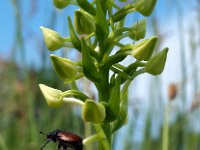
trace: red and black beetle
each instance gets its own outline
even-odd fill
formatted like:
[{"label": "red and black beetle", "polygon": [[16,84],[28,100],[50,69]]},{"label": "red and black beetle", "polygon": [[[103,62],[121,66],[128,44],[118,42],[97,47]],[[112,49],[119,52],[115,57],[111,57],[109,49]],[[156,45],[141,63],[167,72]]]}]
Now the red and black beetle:
[{"label": "red and black beetle", "polygon": [[47,139],[43,146],[39,149],[42,150],[43,150],[43,149],[50,141],[57,142],[58,142],[58,145],[57,150],[61,150],[61,147],[64,150],[68,150],[66,149],[71,148],[73,150],[81,150],[83,149],[82,138],[77,135],[73,134],[74,133],[67,132],[60,130],[57,130],[53,131],[47,134],[47,135],[42,132],[39,133],[46,135]]}]

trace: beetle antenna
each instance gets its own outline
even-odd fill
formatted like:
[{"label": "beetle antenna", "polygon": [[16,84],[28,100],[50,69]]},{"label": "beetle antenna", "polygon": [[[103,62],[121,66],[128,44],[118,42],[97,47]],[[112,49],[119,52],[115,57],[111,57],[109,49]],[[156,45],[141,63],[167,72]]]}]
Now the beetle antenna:
[{"label": "beetle antenna", "polygon": [[51,140],[52,139],[47,139],[43,146],[39,149],[42,150],[43,150],[43,149]]}]

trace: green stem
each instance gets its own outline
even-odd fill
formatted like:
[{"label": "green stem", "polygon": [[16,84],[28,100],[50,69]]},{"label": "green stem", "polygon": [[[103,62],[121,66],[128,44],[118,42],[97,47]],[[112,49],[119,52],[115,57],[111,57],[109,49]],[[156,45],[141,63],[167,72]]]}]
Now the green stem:
[{"label": "green stem", "polygon": [[72,82],[71,83],[71,88],[72,90],[76,90],[79,91],[75,81],[74,81]]},{"label": "green stem", "polygon": [[118,41],[114,41],[114,44],[119,47],[121,48],[125,46],[125,45],[121,43]]},{"label": "green stem", "polygon": [[99,134],[96,134],[92,135],[84,139],[82,143],[84,144],[82,145],[86,145],[89,144],[98,140],[100,140],[100,138]]},{"label": "green stem", "polygon": [[163,137],[162,141],[163,139],[162,144],[163,142],[162,146],[162,150],[168,150],[168,146],[169,132],[168,134],[169,130],[169,106],[168,103],[165,107],[164,117],[163,128]]},{"label": "green stem", "polygon": [[85,39],[86,41],[90,39],[91,37],[95,35],[94,31],[93,33],[92,33],[89,35],[85,37]]},{"label": "green stem", "polygon": [[108,101],[110,96],[109,95],[109,91],[108,93],[109,87],[109,80],[108,82],[109,78],[109,71],[106,67],[101,67],[99,70],[100,75],[101,73],[101,79],[99,83],[98,82],[97,86],[99,97],[99,101]]},{"label": "green stem", "polygon": [[130,76],[124,72],[121,71],[114,67],[111,67],[111,70],[116,73],[120,74],[123,78],[131,80],[132,79],[131,76]]},{"label": "green stem", "polygon": [[69,37],[65,37],[63,38],[65,42],[71,42],[71,38]]},{"label": "green stem", "polygon": [[[98,90],[98,96],[99,102],[103,101],[106,102],[108,101],[110,97],[109,86],[109,68],[106,67],[108,66],[102,66],[99,68],[99,72],[101,76],[101,81],[96,85]],[[97,124],[94,124],[95,128],[97,132],[101,137],[99,148],[99,150],[111,150],[111,138],[110,125],[109,123],[107,124],[105,123],[101,125]]]},{"label": "green stem", "polygon": [[94,126],[96,130],[100,137],[99,141],[101,144],[103,148],[103,150],[111,150],[111,147],[109,143],[106,135],[101,125],[99,124],[94,124]]},{"label": "green stem", "polygon": [[78,99],[84,102],[86,99],[90,99],[90,97],[89,97],[81,92],[80,92],[76,90],[70,90],[63,92],[61,96],[63,97],[61,98],[72,98],[73,97]]},{"label": "green stem", "polygon": [[73,48],[75,47],[71,44],[73,43],[65,43],[64,42],[63,47],[72,48]]},{"label": "green stem", "polygon": [[84,102],[75,98],[63,98],[62,100],[67,103],[72,103],[78,105],[83,106]]},{"label": "green stem", "polygon": [[126,67],[118,63],[114,64],[113,66],[122,70],[126,69]]},{"label": "green stem", "polygon": [[118,10],[121,9],[118,5],[116,5],[113,1],[109,0],[108,3],[109,3],[115,8]]},{"label": "green stem", "polygon": [[76,1],[70,0],[70,4],[78,6],[78,3]]},{"label": "green stem", "polygon": [[117,37],[114,41],[119,41],[126,37],[129,37],[130,35],[130,33],[128,32],[123,34],[122,34]]},{"label": "green stem", "polygon": [[[93,137],[92,132],[91,125],[93,124],[85,122],[84,125],[84,129],[85,137],[88,137],[88,139],[90,135],[91,136],[92,135]],[[90,144],[88,144],[90,143],[85,141],[84,143],[85,138],[83,141],[84,146],[85,144],[85,149],[88,150],[93,150],[92,145]],[[95,142],[93,141],[92,141],[90,142]]]},{"label": "green stem", "polygon": [[145,68],[143,68],[139,70],[134,72],[132,76],[131,75],[131,80],[132,80],[137,76],[141,74],[145,73]]},{"label": "green stem", "polygon": [[122,35],[122,33],[127,31],[131,31],[133,29],[126,27],[122,27],[118,29],[111,34],[111,38],[114,39],[120,35]]}]

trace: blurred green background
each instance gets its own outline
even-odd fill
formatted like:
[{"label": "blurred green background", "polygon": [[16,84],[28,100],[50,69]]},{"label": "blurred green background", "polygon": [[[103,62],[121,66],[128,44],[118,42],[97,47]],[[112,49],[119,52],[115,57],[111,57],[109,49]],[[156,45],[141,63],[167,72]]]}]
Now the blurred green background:
[{"label": "blurred green background", "polygon": [[[159,0],[155,10],[151,17],[147,19],[148,24],[147,29],[147,37],[153,35],[158,35],[160,39],[157,49],[168,46],[170,49],[165,69],[161,76],[154,77],[147,75],[143,75],[136,79],[130,89],[129,119],[128,124],[124,127],[115,135],[114,142],[114,150],[200,150],[200,123],[199,119],[200,113],[200,43],[200,0],[194,0],[190,1],[182,0]],[[63,90],[69,89],[69,86],[58,79],[51,65],[49,57],[50,52],[45,47],[39,26],[45,26],[55,30],[64,36],[68,36],[67,16],[73,17],[73,11],[77,8],[69,5],[65,10],[61,11],[54,8],[51,0],[46,1],[32,0],[9,0],[1,2],[0,8],[0,17],[1,21],[0,36],[0,138],[0,150],[37,150],[44,143],[45,137],[39,134],[39,130],[47,133],[55,129],[60,129],[73,132],[86,138],[92,131],[92,127],[88,124],[84,124],[80,116],[80,108],[67,105],[58,109],[49,108],[46,103],[39,90],[38,84],[43,83],[49,86]],[[78,82],[81,90],[94,97],[96,96],[95,89],[87,80],[83,79]],[[80,58],[79,54],[69,49],[64,48],[59,52],[54,52],[58,55],[76,60]],[[130,14],[126,23],[127,27],[143,17],[138,14]],[[56,144],[51,143],[45,149],[55,149]],[[129,42],[128,38],[123,42]],[[128,63],[128,59],[123,63]]]}]

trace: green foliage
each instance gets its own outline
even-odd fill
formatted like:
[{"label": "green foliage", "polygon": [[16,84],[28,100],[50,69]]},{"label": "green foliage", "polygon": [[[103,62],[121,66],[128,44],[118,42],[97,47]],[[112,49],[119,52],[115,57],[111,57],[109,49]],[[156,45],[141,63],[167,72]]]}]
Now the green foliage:
[{"label": "green foliage", "polygon": [[[73,98],[67,96],[68,91],[62,92],[60,90],[58,95],[52,95],[52,98],[47,97],[42,89],[43,94],[47,100],[55,100],[55,104],[57,107],[57,98],[62,99],[61,102],[70,102],[80,104],[82,109],[81,114],[83,121],[92,123],[95,127],[98,140],[99,144],[99,149],[104,150],[110,150],[112,146],[112,137],[114,133],[127,123],[128,113],[128,89],[131,82],[136,76],[146,72],[153,74],[157,74],[162,72],[165,62],[167,52],[164,56],[159,54],[151,58],[158,38],[154,36],[141,42],[135,42],[145,37],[146,31],[146,21],[142,20],[134,24],[130,27],[125,27],[124,23],[126,19],[126,15],[137,11],[146,16],[150,15],[152,12],[156,2],[155,0],[145,0],[135,2],[137,3],[126,4],[124,7],[120,8],[115,1],[107,0],[109,1],[98,0],[91,2],[85,0],[81,1],[77,0],[77,3],[73,2],[72,4],[77,4],[81,9],[75,11],[74,22],[75,30],[71,20],[68,16],[68,19],[70,37],[61,37],[61,44],[65,38],[63,46],[74,48],[81,53],[82,58],[79,63],[75,63],[70,60],[51,55],[53,65],[59,77],[69,83],[73,81],[73,85],[77,79],[77,68],[81,66],[83,75],[95,85],[98,91],[98,98],[95,100],[90,97],[86,100],[81,98],[83,95],[87,96],[77,89],[76,95],[71,95]],[[128,55],[135,57],[136,60],[132,62],[127,67],[120,64]],[[60,37],[55,31],[49,36],[47,40],[52,41],[56,40],[55,44],[60,45],[57,41]],[[129,37],[134,44],[128,44],[124,45],[121,40]],[[60,46],[51,48],[48,41],[44,40],[50,50],[56,49]],[[154,66],[160,63],[161,66],[155,71]],[[110,53],[114,50],[116,46],[118,51],[114,54]],[[86,138],[87,144],[90,143]],[[110,72],[112,76],[110,80]]]}]

